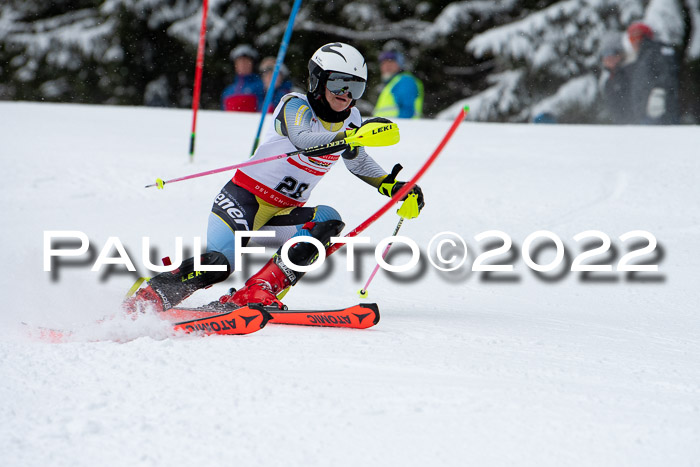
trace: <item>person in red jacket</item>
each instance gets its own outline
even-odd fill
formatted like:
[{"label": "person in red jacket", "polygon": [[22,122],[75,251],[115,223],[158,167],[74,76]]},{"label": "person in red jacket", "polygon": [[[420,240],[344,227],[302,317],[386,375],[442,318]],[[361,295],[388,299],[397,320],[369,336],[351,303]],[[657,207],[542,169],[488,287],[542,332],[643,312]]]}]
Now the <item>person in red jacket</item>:
[{"label": "person in red jacket", "polygon": [[223,110],[228,111],[232,111],[255,112],[261,110],[262,105],[264,98],[264,87],[260,76],[254,73],[255,67],[255,63],[258,58],[258,53],[250,45],[244,44],[236,47],[231,53],[231,58],[234,62],[235,71],[236,75],[233,83],[226,87],[222,95],[221,101]]}]

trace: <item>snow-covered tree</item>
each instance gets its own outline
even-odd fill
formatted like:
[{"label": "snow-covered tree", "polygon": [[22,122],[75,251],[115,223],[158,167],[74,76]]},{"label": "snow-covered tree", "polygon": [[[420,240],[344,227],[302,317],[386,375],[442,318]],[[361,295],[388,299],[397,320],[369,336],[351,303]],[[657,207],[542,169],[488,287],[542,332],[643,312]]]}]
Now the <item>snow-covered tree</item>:
[{"label": "snow-covered tree", "polygon": [[[466,43],[466,48],[478,58],[495,60],[497,65],[486,89],[449,107],[439,115],[447,118],[457,113],[463,105],[470,105],[472,119],[494,121],[530,121],[539,113],[550,113],[565,122],[594,122],[600,120],[597,75],[599,71],[601,38],[612,31],[623,32],[631,22],[643,20],[655,29],[656,37],[677,47],[685,63],[690,65],[696,58],[697,25],[698,0],[665,0],[564,0],[552,4],[517,20],[495,27],[477,35]],[[684,98],[698,101],[697,91],[686,88]]]},{"label": "snow-covered tree", "polygon": [[[377,57],[386,41],[396,41],[404,48],[410,68],[425,83],[425,115],[449,118],[467,102],[471,107],[471,119],[494,121],[529,121],[537,112],[554,112],[561,121],[590,122],[600,120],[597,80],[601,38],[610,31],[622,31],[633,20],[646,20],[663,39],[676,45],[684,60],[682,90],[686,107],[700,121],[700,0],[353,0],[347,1],[303,0],[285,62],[298,86],[305,86],[308,58],[321,44],[336,40],[351,42],[367,56],[370,74],[369,90],[361,110],[369,112],[380,87]],[[0,4],[0,99],[12,99],[144,105],[190,106],[195,62],[203,0],[6,0]],[[276,55],[294,1],[262,0],[209,0],[207,43],[201,103],[203,108],[218,108],[220,93],[233,77],[233,67],[228,55],[231,49],[242,42],[254,45],[262,55]]]},{"label": "snow-covered tree", "polygon": [[[0,61],[2,68],[0,83],[0,98],[129,104],[144,104],[186,106],[190,104],[195,58],[202,12],[202,1],[182,0],[94,0],[51,2],[48,8],[45,2],[16,0],[0,7]],[[268,0],[246,1],[210,0],[209,5],[206,60],[202,100],[203,107],[217,108],[219,94],[233,74],[233,66],[227,58],[231,48],[238,43],[255,41],[263,32],[275,31],[282,22],[282,31],[291,6],[279,5]],[[271,39],[260,49],[262,53],[276,54],[276,44]]]},{"label": "snow-covered tree", "polygon": [[[189,105],[201,14],[201,0],[103,0],[61,1],[48,3],[37,0],[11,0],[0,8],[0,61],[3,73],[0,79],[0,98],[103,103]],[[552,1],[494,1],[359,0],[348,2],[305,0],[298,15],[286,62],[299,86],[304,84],[308,57],[321,44],[335,40],[352,42],[366,54],[370,68],[370,89],[366,101],[371,103],[380,85],[377,58],[384,43],[393,39],[403,44],[411,68],[424,81],[426,92],[425,113],[430,116],[457,99],[470,95],[481,87],[493,64],[476,59],[462,47],[474,34],[518,17],[525,3],[535,8]],[[232,77],[233,69],[227,54],[238,43],[252,43],[264,55],[275,55],[293,3],[270,0],[210,0],[209,5],[207,43],[202,101],[204,107],[217,108],[219,93]]]}]

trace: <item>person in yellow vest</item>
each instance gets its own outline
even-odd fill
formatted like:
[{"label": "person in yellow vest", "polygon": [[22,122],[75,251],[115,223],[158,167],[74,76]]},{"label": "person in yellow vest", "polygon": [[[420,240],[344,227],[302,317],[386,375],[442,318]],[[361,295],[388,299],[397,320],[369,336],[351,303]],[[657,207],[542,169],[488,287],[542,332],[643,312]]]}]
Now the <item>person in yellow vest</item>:
[{"label": "person in yellow vest", "polygon": [[379,96],[373,113],[375,117],[398,118],[421,118],[424,94],[422,81],[405,70],[405,59],[401,52],[394,50],[389,50],[380,54],[379,58],[382,81],[385,85]]}]

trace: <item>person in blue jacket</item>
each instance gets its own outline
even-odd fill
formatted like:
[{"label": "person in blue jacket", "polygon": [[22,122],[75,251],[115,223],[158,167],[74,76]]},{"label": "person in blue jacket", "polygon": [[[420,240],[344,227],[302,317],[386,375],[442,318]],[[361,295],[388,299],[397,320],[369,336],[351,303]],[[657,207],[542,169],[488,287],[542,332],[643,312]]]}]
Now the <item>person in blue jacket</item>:
[{"label": "person in blue jacket", "polygon": [[422,114],[424,94],[422,82],[413,75],[405,70],[405,58],[399,50],[388,50],[379,55],[382,81],[385,85],[379,96],[373,113],[374,117],[397,118],[420,118]]},{"label": "person in blue jacket", "polygon": [[259,75],[254,72],[258,54],[250,45],[242,44],[233,49],[230,56],[234,63],[235,71],[236,75],[233,83],[226,87],[222,94],[221,101],[222,109],[226,111],[236,111],[253,112],[260,111],[264,100],[264,88],[263,83]]}]

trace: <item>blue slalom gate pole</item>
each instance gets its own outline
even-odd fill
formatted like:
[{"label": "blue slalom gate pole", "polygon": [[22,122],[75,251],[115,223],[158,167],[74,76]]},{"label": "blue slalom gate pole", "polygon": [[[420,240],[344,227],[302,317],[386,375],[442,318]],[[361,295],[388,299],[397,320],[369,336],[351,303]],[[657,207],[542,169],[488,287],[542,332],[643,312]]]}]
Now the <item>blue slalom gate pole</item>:
[{"label": "blue slalom gate pole", "polygon": [[261,117],[251,153],[251,158],[257,148],[265,117],[273,95],[278,74],[285,57],[288,46],[290,41],[296,15],[301,5],[301,0],[295,0],[279,50],[277,55],[274,69],[269,88],[268,89],[263,104]]}]

